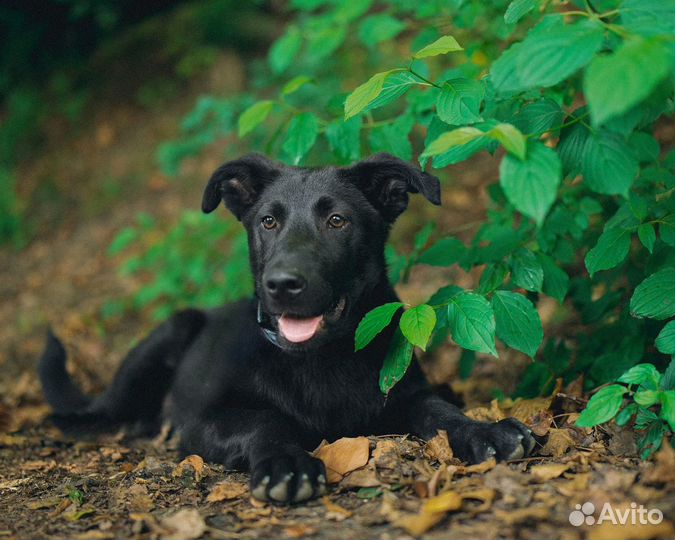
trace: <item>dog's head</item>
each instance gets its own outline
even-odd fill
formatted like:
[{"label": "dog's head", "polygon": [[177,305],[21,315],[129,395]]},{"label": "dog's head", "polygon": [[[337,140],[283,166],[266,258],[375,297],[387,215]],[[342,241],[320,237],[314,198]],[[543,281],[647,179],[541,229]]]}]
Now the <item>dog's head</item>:
[{"label": "dog's head", "polygon": [[407,207],[409,193],[421,193],[434,204],[440,204],[440,187],[438,179],[399,159],[387,154],[378,154],[348,167],[329,167],[313,169],[286,166],[259,155],[250,155],[224,164],[216,170],[206,186],[201,207],[205,213],[213,211],[221,201],[245,225],[248,235],[251,264],[261,308],[281,347],[288,350],[303,350],[325,344],[327,340],[353,331],[362,314],[351,308],[386,277],[384,247],[390,226]]}]

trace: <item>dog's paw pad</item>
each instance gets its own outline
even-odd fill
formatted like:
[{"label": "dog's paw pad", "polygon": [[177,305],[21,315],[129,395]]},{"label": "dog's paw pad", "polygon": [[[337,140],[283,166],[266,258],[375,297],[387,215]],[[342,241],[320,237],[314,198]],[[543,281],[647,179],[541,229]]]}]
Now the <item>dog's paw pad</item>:
[{"label": "dog's paw pad", "polygon": [[321,461],[306,454],[299,455],[283,455],[269,458],[262,461],[253,467],[251,482],[251,493],[255,499],[276,503],[288,503],[304,501],[324,493],[326,489],[325,469]]},{"label": "dog's paw pad", "polygon": [[289,485],[295,473],[290,472],[282,477],[276,484],[269,489],[269,497],[274,500],[279,502],[283,502],[287,500],[289,491]]},{"label": "dog's paw pad", "polygon": [[270,481],[270,476],[268,475],[263,477],[261,481],[255,485],[251,491],[253,497],[259,500],[267,500],[267,487]]},{"label": "dog's paw pad", "polygon": [[294,502],[298,502],[306,500],[312,497],[314,491],[311,483],[307,474],[303,474],[300,478],[298,487],[295,495],[293,499]]}]

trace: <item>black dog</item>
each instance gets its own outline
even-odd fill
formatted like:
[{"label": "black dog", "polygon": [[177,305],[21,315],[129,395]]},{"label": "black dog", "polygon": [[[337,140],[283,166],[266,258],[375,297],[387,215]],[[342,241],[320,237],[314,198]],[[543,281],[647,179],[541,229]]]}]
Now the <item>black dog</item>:
[{"label": "black dog", "polygon": [[222,165],[211,177],[203,195],[203,212],[212,212],[221,200],[246,227],[257,298],[209,311],[187,310],[172,316],[129,354],[108,390],[92,401],[78,390],[65,372],[65,350],[51,334],[39,369],[46,398],[55,410],[54,422],[66,431],[105,430],[133,422],[155,427],[167,401],[170,417],[181,437],[181,450],[233,468],[250,469],[252,494],[257,498],[291,503],[311,498],[325,491],[324,466],[306,452],[322,440],[362,434],[410,433],[426,439],[446,429],[456,455],[469,462],[523,457],[535,445],[528,429],[513,418],[490,424],[469,420],[457,408],[432,393],[415,362],[386,400],[378,388],[378,376],[396,325],[391,325],[363,350],[354,353],[354,330],[367,311],[398,298],[387,278],[383,251],[390,226],[408,205],[408,193],[420,193],[433,203],[440,204],[439,180],[390,155],[379,154],[346,168],[311,169],[285,166],[254,154]]}]

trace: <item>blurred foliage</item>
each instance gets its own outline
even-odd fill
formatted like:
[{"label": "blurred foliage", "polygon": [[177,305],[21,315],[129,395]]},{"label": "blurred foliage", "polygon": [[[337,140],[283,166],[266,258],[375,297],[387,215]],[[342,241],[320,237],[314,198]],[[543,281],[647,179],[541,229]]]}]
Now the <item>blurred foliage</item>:
[{"label": "blurred foliage", "polygon": [[[390,246],[387,253],[392,280],[406,279],[413,264],[483,269],[479,285],[472,292],[450,284],[436,292],[425,305],[408,307],[382,371],[380,385],[385,393],[402,377],[415,345],[425,347],[452,340],[463,348],[462,377],[470,375],[476,352],[498,355],[495,339],[532,357],[515,395],[526,397],[551,393],[557,379],[566,384],[582,377],[586,390],[617,380],[621,387],[623,373],[648,360],[657,373],[672,364],[673,344],[664,345],[664,321],[675,316],[674,152],[660,147],[654,131],[673,115],[674,2],[670,0],[604,0],[564,2],[541,0],[479,2],[463,0],[391,0],[355,2],[343,0],[292,0],[292,19],[269,51],[266,65],[253,64],[252,93],[233,98],[203,97],[184,122],[181,139],[161,146],[158,157],[165,173],[175,174],[182,160],[222,137],[240,136],[227,147],[231,157],[252,147],[293,165],[345,164],[380,150],[441,170],[484,151],[500,160],[500,180],[488,189],[491,200],[486,220],[468,245],[427,225],[417,236],[411,253],[399,253]],[[672,388],[666,386],[654,401],[643,401],[644,412],[636,426],[643,434],[644,449],[655,449],[650,435],[673,427]],[[541,296],[549,296],[561,304],[556,334],[544,336],[535,303]],[[391,321],[390,305],[367,315],[368,334],[357,333],[357,346],[366,347],[374,329],[381,329]],[[180,303],[187,299],[178,289],[159,302]],[[224,264],[242,268],[243,258],[229,257]],[[202,284],[208,291],[212,279],[201,274]]]},{"label": "blurred foliage", "polygon": [[127,258],[120,267],[121,275],[133,275],[144,281],[144,285],[128,301],[110,301],[103,306],[103,316],[108,317],[116,316],[130,308],[138,310],[151,306],[153,317],[158,320],[166,318],[178,308],[187,305],[213,307],[252,294],[253,290],[248,261],[248,245],[237,224],[231,220],[222,220],[213,215],[205,215],[197,211],[186,211],[168,234],[164,234],[151,217],[144,214],[139,215],[137,226],[122,229],[108,249],[109,256],[115,256],[140,242],[142,246],[140,253]]},{"label": "blurred foliage", "polygon": [[253,51],[269,41],[270,21],[259,1],[209,0],[182,2],[175,0],[156,0],[145,2],[126,0],[47,0],[43,2],[4,2],[0,7],[0,34],[4,42],[0,52],[0,218],[0,244],[8,242],[21,246],[29,238],[29,225],[22,209],[30,205],[17,196],[14,169],[17,163],[33,156],[42,142],[45,123],[57,119],[76,129],[87,110],[98,106],[107,99],[118,99],[119,95],[134,96],[136,104],[154,111],[179,94],[197,76],[208,71],[222,47],[231,47],[243,52]]}]

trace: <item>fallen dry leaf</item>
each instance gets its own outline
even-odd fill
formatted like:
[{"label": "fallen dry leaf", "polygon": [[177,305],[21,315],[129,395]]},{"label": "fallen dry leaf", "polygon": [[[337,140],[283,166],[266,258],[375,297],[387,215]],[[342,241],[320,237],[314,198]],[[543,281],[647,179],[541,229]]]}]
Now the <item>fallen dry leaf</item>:
[{"label": "fallen dry leaf", "polygon": [[568,497],[578,497],[588,489],[590,478],[590,473],[578,473],[573,475],[569,481],[564,483],[556,483],[554,486],[557,491],[561,494]]},{"label": "fallen dry leaf", "polygon": [[146,485],[135,483],[126,491],[129,497],[129,509],[135,512],[149,512],[155,507],[155,503],[149,495]]},{"label": "fallen dry leaf", "polygon": [[536,434],[541,436],[545,435],[552,422],[552,416],[549,412],[553,399],[551,396],[545,398],[517,399],[508,413],[513,417],[522,422],[532,429]]},{"label": "fallen dry leaf", "polygon": [[206,530],[206,525],[198,510],[193,508],[184,508],[169,516],[165,517],[160,520],[161,526],[168,530],[161,535],[162,540],[193,540],[202,536]]},{"label": "fallen dry leaf", "polygon": [[322,503],[326,509],[326,513],[325,517],[330,520],[339,522],[344,520],[352,516],[352,512],[346,509],[331,501],[328,496],[325,496],[320,499]]},{"label": "fallen dry leaf", "polygon": [[422,513],[406,515],[398,518],[393,524],[395,526],[403,529],[411,535],[416,537],[420,536],[443,520],[446,514],[444,512],[434,513],[430,513],[420,512]]},{"label": "fallen dry leaf", "polygon": [[545,482],[560,476],[571,467],[569,464],[543,464],[531,466],[530,470],[533,479],[538,482]]},{"label": "fallen dry leaf", "polygon": [[529,521],[540,521],[548,519],[550,515],[549,509],[544,507],[530,507],[526,508],[520,508],[507,510],[495,509],[494,513],[496,518],[508,525],[513,525]]},{"label": "fallen dry leaf", "polygon": [[203,460],[199,455],[194,454],[186,457],[176,466],[172,473],[172,476],[177,478],[182,477],[184,473],[189,467],[193,470],[195,479],[198,483],[203,478],[205,465]]},{"label": "fallen dry leaf", "polygon": [[547,441],[540,451],[540,454],[559,458],[565,454],[570,448],[574,447],[574,440],[569,429],[563,428],[560,429],[556,428],[549,429],[549,436]]},{"label": "fallen dry leaf", "polygon": [[315,451],[314,456],[321,460],[325,465],[327,472],[327,481],[330,483],[337,483],[348,473],[364,466],[368,463],[369,455],[369,440],[365,437],[359,437],[355,438],[342,438],[330,444],[322,445]]},{"label": "fallen dry leaf", "polygon": [[21,479],[8,480],[0,481],[0,490],[17,491],[19,486],[26,483],[30,481],[30,478],[19,478]]},{"label": "fallen dry leaf", "polygon": [[459,474],[471,474],[475,473],[482,474],[492,469],[496,466],[496,461],[494,458],[489,460],[479,463],[467,466],[457,467],[456,472]]},{"label": "fallen dry leaf", "polygon": [[374,451],[373,449],[373,460],[376,468],[383,469],[395,469],[400,461],[400,455],[397,443],[394,440],[387,439],[377,441]]},{"label": "fallen dry leaf", "polygon": [[481,488],[472,490],[460,493],[463,500],[468,499],[482,501],[481,505],[471,509],[475,512],[481,512],[489,510],[496,495],[496,490],[489,488]]},{"label": "fallen dry leaf", "polygon": [[374,466],[369,462],[368,466],[356,470],[346,475],[340,483],[340,487],[347,489],[351,488],[374,487],[379,486],[380,482],[377,478]]},{"label": "fallen dry leaf", "polygon": [[433,513],[454,511],[460,509],[462,505],[463,497],[459,494],[453,491],[447,491],[430,499],[423,504],[422,511],[424,513]]},{"label": "fallen dry leaf", "polygon": [[211,489],[206,499],[207,502],[221,502],[221,501],[234,499],[242,497],[246,495],[248,491],[248,487],[242,483],[227,481],[223,481],[214,485]]},{"label": "fallen dry leaf", "polygon": [[453,453],[449,443],[447,432],[444,430],[438,430],[438,434],[428,441],[424,448],[424,455],[429,459],[438,461],[442,463],[447,463],[453,459]]},{"label": "fallen dry leaf", "polygon": [[314,535],[317,531],[317,529],[311,526],[303,524],[296,524],[284,528],[284,533],[287,537],[292,538],[302,538],[306,536]]},{"label": "fallen dry leaf", "polygon": [[670,445],[668,440],[664,438],[661,447],[654,456],[653,463],[653,467],[647,470],[644,475],[644,479],[646,483],[651,484],[670,483],[675,482],[675,451]]},{"label": "fallen dry leaf", "polygon": [[618,523],[614,524],[610,521],[605,521],[588,528],[587,537],[588,540],[615,540],[619,538],[622,540],[639,540],[664,539],[672,539],[675,535],[672,521],[665,520],[658,524],[632,524],[629,522],[622,525]]},{"label": "fallen dry leaf", "polygon": [[56,468],[57,464],[54,460],[47,461],[39,460],[33,461],[27,461],[21,464],[20,469],[26,471],[50,471]]},{"label": "fallen dry leaf", "polygon": [[466,411],[465,410],[465,415],[473,420],[489,422],[496,422],[505,418],[506,416],[500,406],[498,400],[494,399],[490,402],[490,407],[475,407]]}]

